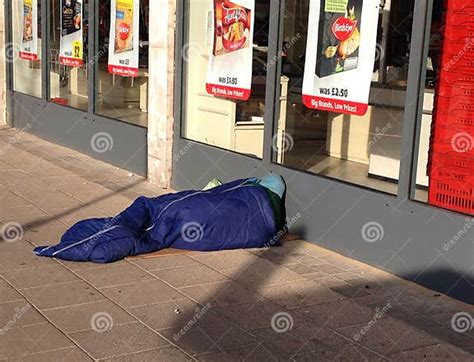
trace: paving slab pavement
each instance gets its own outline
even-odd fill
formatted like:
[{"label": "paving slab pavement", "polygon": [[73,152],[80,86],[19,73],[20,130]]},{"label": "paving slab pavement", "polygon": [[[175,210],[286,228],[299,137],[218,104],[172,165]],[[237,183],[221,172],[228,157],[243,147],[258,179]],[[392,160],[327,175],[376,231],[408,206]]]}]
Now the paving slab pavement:
[{"label": "paving slab pavement", "polygon": [[49,143],[28,134],[8,129],[0,131],[0,230],[11,230],[0,243],[0,359],[19,361],[82,361],[99,360],[122,361],[172,361],[195,360],[203,361],[266,360],[284,361],[327,360],[361,361],[384,360],[433,360],[474,361],[474,329],[455,321],[473,324],[474,307],[406,281],[379,270],[300,240],[287,241],[279,248],[197,253],[166,254],[152,258],[132,258],[109,265],[70,262],[36,257],[32,252],[33,246],[57,243],[65,229],[84,217],[114,216],[140,195],[158,195],[171,191],[156,188],[144,179],[66,148]]}]

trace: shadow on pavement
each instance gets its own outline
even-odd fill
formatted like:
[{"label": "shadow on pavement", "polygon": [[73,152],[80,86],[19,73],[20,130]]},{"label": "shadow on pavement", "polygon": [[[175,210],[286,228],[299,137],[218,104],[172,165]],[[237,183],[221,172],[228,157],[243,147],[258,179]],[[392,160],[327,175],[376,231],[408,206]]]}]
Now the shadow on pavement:
[{"label": "shadow on pavement", "polygon": [[[203,306],[178,312],[174,324],[176,328],[160,332],[181,348],[192,354],[202,354],[197,359],[210,360],[378,360],[392,353],[394,359],[412,358],[417,359],[429,356],[458,359],[471,359],[473,355],[465,354],[453,345],[465,350],[474,348],[473,334],[456,332],[451,325],[454,313],[468,313],[460,308],[464,305],[437,293],[401,280],[388,274],[384,277],[375,273],[366,273],[367,277],[345,275],[344,280],[317,272],[305,274],[287,273],[296,263],[309,257],[320,258],[321,254],[308,255],[299,242],[289,242],[280,247],[252,251],[245,266],[222,271],[233,281],[228,283],[201,286],[198,294],[191,288],[186,294],[199,302]],[[206,255],[193,253],[191,257],[206,263]],[[407,350],[413,350],[407,355],[396,355]],[[213,253],[218,258],[228,252]],[[161,313],[158,305],[155,313]],[[420,353],[414,350],[423,347]]]},{"label": "shadow on pavement", "polygon": [[[85,202],[81,201],[81,205],[76,207],[70,208],[65,211],[51,215],[46,217],[38,218],[34,221],[28,222],[23,225],[23,230],[26,232],[42,226],[50,222],[72,214],[77,211],[81,210],[83,207],[92,206],[96,203],[107,199],[117,194],[127,190],[143,182],[144,181],[139,181],[123,187],[122,187],[116,191],[112,191],[106,195],[97,198],[91,201]],[[130,200],[130,204],[134,201]]]}]

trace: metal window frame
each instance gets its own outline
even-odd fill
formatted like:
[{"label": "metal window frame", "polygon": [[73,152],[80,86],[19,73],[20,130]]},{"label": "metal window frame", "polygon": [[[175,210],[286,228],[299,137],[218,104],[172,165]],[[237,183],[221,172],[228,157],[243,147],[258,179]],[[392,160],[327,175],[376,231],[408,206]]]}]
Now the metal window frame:
[{"label": "metal window frame", "polygon": [[12,9],[11,0],[4,0],[4,45],[5,72],[6,94],[6,120],[8,125],[11,126],[12,124],[12,116],[10,111],[13,106],[13,99],[12,95],[13,91],[13,64],[8,61],[8,55],[9,47],[12,43],[12,30],[13,32],[12,23]]},{"label": "metal window frame", "polygon": [[[40,0],[46,3],[45,10],[41,12],[45,17],[46,21],[42,21],[41,25],[42,29],[42,40],[46,46],[42,46],[42,58],[46,62],[45,66],[42,59],[42,69],[44,72],[42,82],[44,90],[41,98],[47,101],[51,101],[51,88],[50,83],[51,61],[49,50],[51,41],[50,38],[50,32],[52,24],[48,15],[51,14],[52,4],[53,0]],[[89,42],[88,47],[88,54],[96,54],[97,30],[98,30],[97,17],[93,15],[98,13],[95,11],[98,10],[98,1],[94,0],[83,0],[83,17],[85,13],[84,1],[87,1],[87,18],[88,28],[87,37]],[[94,105],[96,101],[96,82],[95,84],[97,68],[94,61],[92,71],[87,70],[87,98],[88,96],[87,110],[70,106],[60,105],[63,107],[70,108],[87,113],[86,117],[94,115]],[[91,64],[89,59],[89,62],[84,64],[84,67],[88,68]]]},{"label": "metal window frame", "polygon": [[89,27],[88,32],[89,46],[88,53],[89,57],[88,62],[85,66],[89,68],[88,73],[88,96],[89,94],[88,111],[89,114],[95,114],[96,110],[96,104],[98,101],[98,97],[97,93],[99,76],[98,75],[99,70],[98,65],[98,61],[93,61],[92,55],[96,55],[98,51],[98,47],[99,29],[98,25],[99,5],[99,1],[92,0],[88,0],[88,13],[89,17],[88,19]]},{"label": "metal window frame", "polygon": [[[429,47],[433,6],[433,0],[421,0],[416,4],[414,21],[420,21],[415,24],[424,24],[424,26],[414,27],[412,35],[415,40],[412,44],[410,55],[410,59],[408,85],[406,100],[404,126],[402,136],[402,150],[406,149],[412,151],[401,158],[400,178],[404,174],[408,175],[399,186],[399,199],[409,199],[415,201],[416,184],[420,146],[421,129],[426,82],[426,70]],[[415,52],[416,49],[420,49],[420,52]]]},{"label": "metal window frame", "polygon": [[[12,63],[6,62],[7,108],[7,121],[10,126],[26,130],[43,138],[70,148],[143,176],[147,176],[147,128],[94,113],[97,96],[95,91],[98,78],[98,64],[90,59],[86,66],[90,66],[88,73],[88,104],[87,109],[83,110],[50,102],[50,75],[51,67],[49,50],[51,21],[49,15],[54,0],[41,0],[41,23],[42,39],[41,62],[42,94],[40,98],[14,91],[14,76]],[[88,47],[89,55],[96,54],[98,41],[98,26],[97,19],[98,0],[88,0],[88,20],[89,24],[88,35],[89,42]],[[100,131],[110,134],[115,142],[113,148],[110,152],[100,153],[94,152],[91,148],[91,138]],[[12,44],[12,0],[5,0],[4,4],[5,18],[5,44]]]},{"label": "metal window frame", "polygon": [[50,74],[51,68],[50,59],[50,55],[48,51],[50,45],[49,30],[50,21],[49,20],[49,15],[51,12],[51,5],[50,0],[41,0],[41,27],[42,41],[41,56],[42,78],[42,99],[48,102],[50,93]]},{"label": "metal window frame", "polygon": [[[209,145],[186,138],[182,133],[184,122],[184,113],[182,105],[185,86],[180,86],[185,84],[184,69],[184,61],[183,52],[186,38],[185,27],[189,20],[186,8],[187,0],[177,0],[176,6],[175,59],[174,96],[174,140],[173,145],[175,150],[183,146],[183,142],[199,144],[204,147]],[[277,72],[281,65],[277,62],[272,62],[267,69],[267,79],[265,92],[264,133],[264,149],[262,158],[246,155],[214,146],[211,147],[227,152],[231,152],[239,157],[243,157],[261,161],[264,167],[269,167],[273,158],[271,145],[273,136],[273,121],[276,117],[278,112],[278,107],[274,107],[279,92],[277,80]],[[268,52],[268,59],[272,58],[277,59],[278,50],[280,41],[279,40],[283,30],[280,23],[281,7],[283,2],[276,0],[270,0],[270,11],[269,34],[277,34],[277,37],[269,37]]]},{"label": "metal window frame", "polygon": [[420,0],[415,3],[413,24],[424,24],[424,26],[413,26],[409,67],[402,134],[402,140],[398,186],[396,195],[376,189],[355,184],[348,180],[337,179],[284,165],[276,163],[276,155],[273,151],[273,138],[278,126],[280,89],[278,79],[281,73],[282,67],[281,59],[278,55],[282,48],[284,15],[286,0],[276,1],[271,0],[269,35],[275,35],[269,37],[269,46],[268,59],[277,59],[270,64],[267,70],[267,78],[265,104],[263,158],[254,157],[189,139],[182,134],[184,118],[184,98],[183,94],[185,87],[183,50],[184,42],[186,38],[186,25],[189,17],[186,11],[186,4],[188,0],[177,0],[176,45],[175,52],[176,66],[175,71],[174,116],[174,140],[173,147],[175,156],[184,147],[191,145],[198,145],[204,150],[212,149],[233,154],[237,157],[253,158],[260,162],[260,166],[266,169],[281,167],[297,172],[307,174],[344,185],[350,185],[356,188],[383,195],[389,199],[396,200],[398,204],[415,202],[414,197],[416,189],[416,167],[418,159],[419,140],[426,75],[426,61],[428,52],[433,0]]}]

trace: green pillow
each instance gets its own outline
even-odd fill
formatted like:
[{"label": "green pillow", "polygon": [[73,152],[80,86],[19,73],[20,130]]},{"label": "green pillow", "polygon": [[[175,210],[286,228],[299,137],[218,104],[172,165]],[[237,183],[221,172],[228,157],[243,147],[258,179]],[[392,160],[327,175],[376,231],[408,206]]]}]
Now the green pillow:
[{"label": "green pillow", "polygon": [[215,178],[208,182],[208,183],[203,189],[203,191],[206,191],[214,188],[223,184],[221,181]]}]

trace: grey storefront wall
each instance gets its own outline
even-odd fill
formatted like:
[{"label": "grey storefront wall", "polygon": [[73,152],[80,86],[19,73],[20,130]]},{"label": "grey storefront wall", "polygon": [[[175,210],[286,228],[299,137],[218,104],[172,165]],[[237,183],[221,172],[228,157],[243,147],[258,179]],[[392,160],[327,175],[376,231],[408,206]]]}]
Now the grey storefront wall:
[{"label": "grey storefront wall", "polygon": [[[423,106],[422,90],[425,83],[425,63],[427,58],[433,0],[421,0],[416,2],[413,23],[422,25],[413,27],[402,146],[402,152],[398,194],[394,196],[281,166],[274,162],[272,151],[273,138],[278,112],[279,87],[275,86],[281,70],[280,62],[269,64],[266,83],[264,147],[263,159],[257,159],[182,138],[183,106],[183,67],[184,31],[187,18],[185,0],[178,0],[177,5],[177,38],[176,45],[175,112],[172,185],[177,189],[201,187],[203,172],[210,178],[216,177],[226,180],[251,176],[262,176],[270,171],[281,174],[286,180],[288,188],[286,197],[287,217],[292,220],[290,231],[316,244],[418,283],[474,304],[474,233],[466,228],[466,216],[412,201],[415,190],[414,175],[418,152],[416,139],[420,131],[420,122]],[[269,59],[278,59],[280,49],[285,1],[271,1],[269,40]],[[369,223],[376,223],[382,227],[381,240],[371,243],[364,240],[360,230]]]},{"label": "grey storefront wall", "polygon": [[[143,127],[98,115],[95,111],[95,91],[98,80],[97,76],[98,62],[89,62],[88,94],[90,94],[87,111],[64,106],[51,102],[48,98],[49,93],[50,55],[48,49],[48,36],[43,37],[43,44],[41,48],[42,70],[42,98],[37,98],[29,95],[14,91],[13,80],[13,62],[8,60],[11,52],[15,50],[12,33],[12,1],[5,1],[5,39],[6,45],[7,123],[11,126],[31,132],[47,140],[76,150],[143,176],[147,175],[147,129]],[[92,54],[98,54],[98,25],[96,16],[90,16],[88,20],[90,25],[88,30],[89,50]],[[106,152],[97,152],[92,148],[91,141],[96,134],[105,133],[113,140],[113,148]],[[44,1],[41,10],[41,19],[49,19],[51,1]],[[88,4],[88,14],[98,14],[98,2],[91,0]],[[41,21],[41,34],[48,34],[49,21]]]},{"label": "grey storefront wall", "polygon": [[[147,170],[147,130],[144,128],[106,118],[93,114],[55,104],[23,94],[15,93],[9,93],[10,103],[9,111],[10,123],[14,128],[26,129],[44,139],[73,149],[119,167],[144,176]],[[91,142],[94,136],[103,132],[111,136],[113,140],[113,149],[109,152],[98,153],[93,150]]]}]

